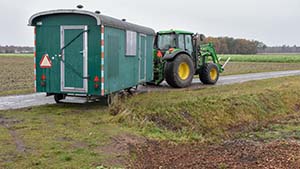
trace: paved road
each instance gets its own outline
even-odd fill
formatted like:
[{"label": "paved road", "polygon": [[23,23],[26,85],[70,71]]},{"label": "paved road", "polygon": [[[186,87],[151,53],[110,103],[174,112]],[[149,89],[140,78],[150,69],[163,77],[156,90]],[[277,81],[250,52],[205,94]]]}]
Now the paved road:
[{"label": "paved road", "polygon": [[[38,94],[33,94],[14,96],[10,96],[0,97],[0,110],[16,109],[34,106],[37,106],[49,104],[53,104],[55,103],[53,97],[46,97],[45,93],[40,93]],[[282,71],[276,72],[258,73],[238,75],[223,76],[219,78],[218,85],[224,85],[228,84],[241,83],[254,80],[259,80],[273,78],[288,76],[291,76],[300,75],[300,70],[297,70],[293,71]],[[157,91],[180,90],[186,90],[184,89],[174,89],[170,87],[164,82],[161,86],[158,87],[154,86],[140,86],[138,92],[147,92]],[[191,89],[200,88],[204,88],[205,86],[206,85],[202,85],[199,79],[194,79],[193,84],[190,88]],[[68,98],[68,101],[81,103],[85,102],[85,99],[79,98]]]}]

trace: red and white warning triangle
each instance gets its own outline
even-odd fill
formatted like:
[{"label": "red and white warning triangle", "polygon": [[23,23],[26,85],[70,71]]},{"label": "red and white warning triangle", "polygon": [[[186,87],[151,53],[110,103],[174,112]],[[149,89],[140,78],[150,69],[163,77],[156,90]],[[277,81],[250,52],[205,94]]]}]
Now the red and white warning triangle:
[{"label": "red and white warning triangle", "polygon": [[52,63],[48,55],[49,54],[45,54],[42,58],[40,62],[40,67],[43,68],[51,68],[52,67]]}]

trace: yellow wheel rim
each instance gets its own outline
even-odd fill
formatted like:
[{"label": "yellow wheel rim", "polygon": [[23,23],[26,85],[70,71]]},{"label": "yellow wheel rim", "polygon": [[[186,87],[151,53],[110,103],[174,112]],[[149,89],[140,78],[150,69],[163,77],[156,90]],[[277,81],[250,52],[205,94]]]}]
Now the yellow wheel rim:
[{"label": "yellow wheel rim", "polygon": [[178,74],[180,78],[180,79],[185,80],[189,77],[190,73],[190,69],[188,64],[184,62],[180,64],[178,68]]},{"label": "yellow wheel rim", "polygon": [[210,71],[210,77],[212,81],[213,79],[213,81],[217,79],[218,73],[216,69],[214,68],[213,67]]}]

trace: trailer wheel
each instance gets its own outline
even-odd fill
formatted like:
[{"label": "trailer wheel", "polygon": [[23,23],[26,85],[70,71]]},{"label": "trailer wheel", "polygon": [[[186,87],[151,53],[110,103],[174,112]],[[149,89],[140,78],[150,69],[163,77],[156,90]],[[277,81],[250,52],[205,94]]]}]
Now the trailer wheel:
[{"label": "trailer wheel", "polygon": [[61,100],[65,99],[66,96],[62,94],[55,94],[54,97],[55,102],[57,103],[61,103]]},{"label": "trailer wheel", "polygon": [[194,70],[193,63],[191,59],[188,55],[184,54],[180,54],[172,61],[168,61],[165,66],[165,78],[168,84],[173,87],[178,88],[182,88],[190,86],[192,82],[193,78]]},{"label": "trailer wheel", "polygon": [[203,65],[200,69],[199,77],[200,79],[203,84],[211,84],[211,85],[216,83],[218,81],[219,77],[219,71],[217,65],[216,65],[212,63],[207,63]]}]

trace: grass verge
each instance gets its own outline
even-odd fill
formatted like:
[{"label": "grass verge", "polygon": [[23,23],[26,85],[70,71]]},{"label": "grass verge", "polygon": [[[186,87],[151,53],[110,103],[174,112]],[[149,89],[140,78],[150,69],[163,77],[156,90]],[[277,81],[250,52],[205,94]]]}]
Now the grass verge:
[{"label": "grass verge", "polygon": [[300,54],[260,54],[256,55],[218,55],[223,59],[221,60],[225,60],[230,57],[231,57],[231,61],[236,62],[272,62],[289,63],[293,63],[300,62]]},{"label": "grass verge", "polygon": [[296,70],[300,70],[300,63],[279,63],[261,62],[229,62],[227,66],[225,67],[225,71],[220,75],[231,75],[242,74],[253,73],[268,72],[279,71]]},{"label": "grass verge", "polygon": [[206,88],[194,91],[176,91],[161,93],[151,93],[143,94],[127,99],[111,108],[111,111],[118,115],[113,119],[117,122],[136,129],[144,135],[148,137],[182,142],[183,141],[193,141],[213,142],[225,140],[231,137],[233,132],[240,128],[248,124],[257,124],[286,116],[298,112],[296,108],[300,100],[300,91],[297,89],[300,84],[300,77],[286,77],[284,78],[248,82],[243,84],[239,84]]},{"label": "grass verge", "polygon": [[[285,118],[284,119],[276,120],[270,123],[267,123],[256,129],[250,132],[244,133],[240,133],[237,137],[241,138],[254,140],[257,141],[262,141],[283,140],[300,140],[300,118],[299,114],[295,114],[297,115],[292,115]],[[299,104],[294,108],[299,109]]]},{"label": "grass verge", "polygon": [[33,58],[34,55],[32,54],[2,54],[4,53],[0,54],[0,57],[29,57]]},{"label": "grass verge", "polygon": [[[99,105],[91,104],[86,105],[55,105],[23,109],[15,111],[0,111],[0,168],[95,168],[104,166],[106,159],[117,159],[124,154],[118,154],[104,153],[110,150],[102,149],[102,147],[110,142],[110,139],[116,135],[128,132],[116,124],[108,123],[104,121],[109,114],[105,112],[105,108],[99,108]],[[110,164],[116,166],[120,165],[117,161]]]}]

